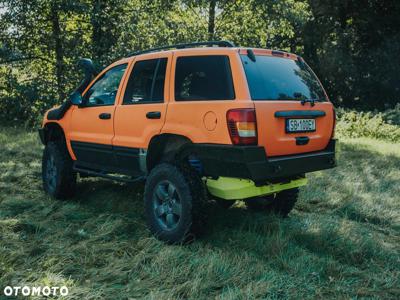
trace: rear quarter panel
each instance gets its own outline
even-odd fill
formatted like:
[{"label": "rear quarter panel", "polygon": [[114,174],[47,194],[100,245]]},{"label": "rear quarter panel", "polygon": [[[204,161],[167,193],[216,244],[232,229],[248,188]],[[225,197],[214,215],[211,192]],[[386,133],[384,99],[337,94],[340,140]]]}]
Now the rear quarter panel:
[{"label": "rear quarter panel", "polygon": [[[179,50],[174,52],[173,58],[173,62],[170,75],[170,94],[166,118],[162,133],[168,133],[181,135],[185,136],[195,143],[205,143],[228,144],[232,144],[229,134],[226,119],[226,114],[229,109],[240,108],[253,108],[254,104],[251,100],[245,78],[244,72],[237,49],[223,49],[219,48],[213,49],[201,49]],[[176,61],[178,57],[187,56],[200,56],[203,55],[226,55],[229,57],[235,94],[235,100],[216,100],[194,101],[175,101],[175,77]]]}]

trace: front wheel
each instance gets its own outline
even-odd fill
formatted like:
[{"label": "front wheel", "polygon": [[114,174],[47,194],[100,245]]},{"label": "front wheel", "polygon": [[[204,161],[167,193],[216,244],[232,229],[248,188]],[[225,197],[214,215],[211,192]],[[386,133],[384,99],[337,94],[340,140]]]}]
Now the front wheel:
[{"label": "front wheel", "polygon": [[49,142],[44,149],[42,160],[42,177],[44,190],[51,196],[57,199],[64,199],[73,196],[76,188],[76,173],[73,169],[73,163],[71,159],[64,143],[60,142]]},{"label": "front wheel", "polygon": [[205,215],[203,211],[206,196],[204,185],[200,177],[194,172],[168,163],[164,163],[155,167],[151,172],[146,181],[144,196],[146,219],[151,232],[160,240],[173,244],[182,243],[192,239],[205,227]]}]

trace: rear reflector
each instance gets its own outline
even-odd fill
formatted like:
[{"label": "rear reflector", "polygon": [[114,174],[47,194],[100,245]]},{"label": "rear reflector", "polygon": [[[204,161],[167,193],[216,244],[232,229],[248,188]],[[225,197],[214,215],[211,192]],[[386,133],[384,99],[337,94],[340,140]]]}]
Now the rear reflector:
[{"label": "rear reflector", "polygon": [[227,112],[227,119],[228,127],[231,139],[234,145],[257,145],[257,131],[255,109],[232,109]]}]

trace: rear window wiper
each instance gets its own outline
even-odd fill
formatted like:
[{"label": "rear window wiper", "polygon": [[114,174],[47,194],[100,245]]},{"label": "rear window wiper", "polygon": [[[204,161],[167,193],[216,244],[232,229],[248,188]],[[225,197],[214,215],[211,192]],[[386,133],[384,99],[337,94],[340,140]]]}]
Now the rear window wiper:
[{"label": "rear window wiper", "polygon": [[306,105],[304,104],[308,102],[312,105],[310,106],[314,106],[316,101],[319,101],[319,99],[314,98],[310,98],[308,99],[303,93],[299,92],[296,92],[293,94],[295,99],[300,100],[302,105]]},{"label": "rear window wiper", "polygon": [[317,102],[320,100],[318,99],[302,99],[301,102],[302,105],[306,105],[304,104],[307,103],[307,102],[311,104],[311,106],[314,106],[316,101]]}]

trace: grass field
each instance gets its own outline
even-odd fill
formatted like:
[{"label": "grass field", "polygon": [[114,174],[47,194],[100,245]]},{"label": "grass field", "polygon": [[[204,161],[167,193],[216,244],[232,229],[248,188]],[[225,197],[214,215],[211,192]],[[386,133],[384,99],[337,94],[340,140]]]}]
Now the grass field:
[{"label": "grass field", "polygon": [[54,201],[44,194],[41,187],[41,146],[35,133],[27,133],[22,130],[2,128],[0,135],[0,296],[7,285],[52,286],[68,285],[71,299],[109,299],[148,298],[153,299],[180,298],[203,299],[210,298],[233,299],[266,298],[361,298],[400,299],[400,145],[377,140],[363,139],[342,140],[340,144],[339,165],[336,169],[309,174],[309,185],[301,189],[300,200],[289,218],[282,220],[273,215],[248,211],[240,202],[227,211],[214,205],[210,205],[210,219],[206,236],[188,246],[167,246],[150,236],[143,220],[142,187],[116,183],[99,179],[80,179],[77,197],[69,201]]}]

